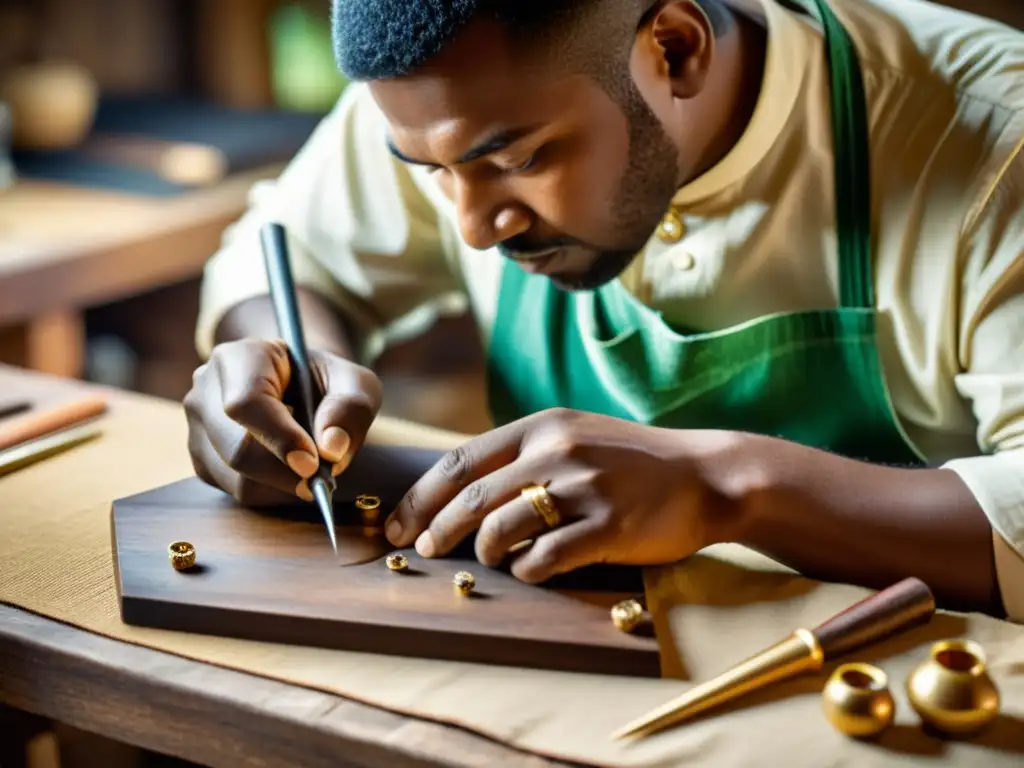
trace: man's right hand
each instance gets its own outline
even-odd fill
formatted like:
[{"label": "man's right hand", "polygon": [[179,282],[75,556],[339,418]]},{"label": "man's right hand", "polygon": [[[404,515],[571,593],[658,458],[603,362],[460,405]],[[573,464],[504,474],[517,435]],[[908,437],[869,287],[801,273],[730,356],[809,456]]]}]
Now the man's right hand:
[{"label": "man's right hand", "polygon": [[381,383],[373,372],[339,356],[313,350],[309,352],[314,378],[324,395],[315,414],[314,435],[309,435],[296,421],[282,399],[291,378],[290,359],[284,342],[245,339],[221,344],[215,347],[208,362],[196,369],[192,388],[183,400],[189,427],[189,450],[196,473],[204,481],[227,492],[245,506],[262,506],[292,502],[298,497],[311,502],[307,480],[316,472],[320,457],[331,463],[335,476],[345,469],[362,443],[382,403]]}]

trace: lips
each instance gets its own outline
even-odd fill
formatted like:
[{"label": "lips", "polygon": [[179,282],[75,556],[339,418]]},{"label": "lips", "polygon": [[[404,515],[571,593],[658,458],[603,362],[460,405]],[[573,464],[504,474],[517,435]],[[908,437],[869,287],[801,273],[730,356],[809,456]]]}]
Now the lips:
[{"label": "lips", "polygon": [[531,273],[543,273],[548,266],[562,253],[562,248],[556,248],[545,252],[532,255],[528,257],[522,257],[514,259],[524,271]]}]

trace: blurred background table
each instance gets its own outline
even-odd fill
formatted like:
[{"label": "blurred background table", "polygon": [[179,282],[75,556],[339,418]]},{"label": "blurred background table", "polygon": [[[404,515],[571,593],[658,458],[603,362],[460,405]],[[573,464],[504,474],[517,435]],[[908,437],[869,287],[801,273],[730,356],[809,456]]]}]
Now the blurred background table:
[{"label": "blurred background table", "polygon": [[[0,199],[0,328],[0,359],[40,371],[74,377],[84,375],[86,359],[85,311],[198,278],[206,259],[217,247],[223,230],[244,211],[247,191],[256,180],[274,176],[278,165],[235,175],[213,186],[166,199],[29,179],[20,181]],[[159,324],[159,317],[151,316],[149,322]]]}]

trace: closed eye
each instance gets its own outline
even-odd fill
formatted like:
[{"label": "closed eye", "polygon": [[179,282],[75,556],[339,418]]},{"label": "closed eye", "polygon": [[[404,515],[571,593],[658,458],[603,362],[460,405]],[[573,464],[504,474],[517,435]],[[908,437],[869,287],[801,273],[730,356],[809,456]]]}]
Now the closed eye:
[{"label": "closed eye", "polygon": [[501,169],[505,173],[521,173],[532,169],[537,165],[540,149],[531,154],[525,161],[518,165]]}]

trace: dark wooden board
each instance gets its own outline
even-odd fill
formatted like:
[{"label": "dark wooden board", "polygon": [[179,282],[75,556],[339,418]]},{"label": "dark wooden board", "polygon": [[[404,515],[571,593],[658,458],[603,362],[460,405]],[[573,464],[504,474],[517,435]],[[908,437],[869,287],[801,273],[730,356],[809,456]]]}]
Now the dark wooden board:
[{"label": "dark wooden board", "polygon": [[[638,569],[586,568],[542,586],[526,585],[511,576],[506,567],[490,570],[474,559],[471,538],[449,558],[423,560],[411,549],[402,551],[411,560],[409,573],[394,573],[385,566],[384,557],[393,550],[383,536],[367,536],[352,501],[359,492],[382,496],[385,513],[440,455],[436,452],[369,446],[345,474],[334,499],[340,555],[336,560],[316,509],[307,505],[271,510],[243,509],[225,494],[193,478],[115,502],[112,511],[113,554],[122,619],[132,625],[365,652],[572,671],[654,677],[662,673],[656,639],[647,632],[626,634],[613,627],[608,610],[619,599],[642,596],[642,577]],[[168,562],[167,545],[180,538],[194,543],[198,554],[198,567],[189,573],[175,571]],[[461,596],[451,582],[459,569],[473,572],[477,585],[472,596]]]}]

